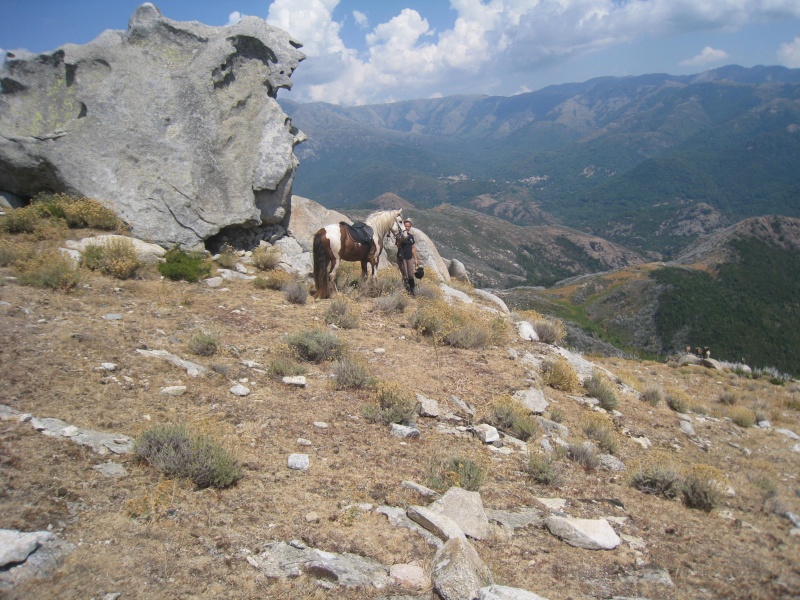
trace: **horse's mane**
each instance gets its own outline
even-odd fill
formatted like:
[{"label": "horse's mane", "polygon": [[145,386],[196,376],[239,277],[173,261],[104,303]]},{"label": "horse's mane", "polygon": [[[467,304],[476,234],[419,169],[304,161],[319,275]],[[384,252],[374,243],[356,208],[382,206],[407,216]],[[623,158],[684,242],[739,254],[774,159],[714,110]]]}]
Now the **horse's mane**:
[{"label": "horse's mane", "polygon": [[385,210],[381,211],[377,211],[370,214],[364,221],[379,232],[383,232],[384,233],[390,229],[399,212],[398,210]]}]

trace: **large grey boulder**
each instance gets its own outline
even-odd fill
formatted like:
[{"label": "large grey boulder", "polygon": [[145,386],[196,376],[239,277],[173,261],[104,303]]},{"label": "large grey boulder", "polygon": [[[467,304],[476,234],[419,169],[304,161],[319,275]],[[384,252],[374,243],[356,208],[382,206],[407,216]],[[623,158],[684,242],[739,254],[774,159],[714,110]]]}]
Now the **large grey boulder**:
[{"label": "large grey boulder", "polygon": [[481,559],[477,552],[464,537],[455,537],[446,542],[443,547],[438,550],[433,560],[432,576],[435,590],[443,600],[463,600],[475,598],[478,594],[479,590],[494,583],[491,571]]},{"label": "large grey boulder", "polygon": [[342,222],[352,223],[351,219],[339,212],[331,210],[312,200],[299,196],[293,195],[291,199],[291,215],[288,230],[305,252],[312,252],[313,235],[322,227],[326,225]]},{"label": "large grey boulder", "polygon": [[127,31],[106,31],[86,45],[67,44],[49,53],[10,52],[0,70],[0,191],[28,198],[42,191],[66,192],[107,202],[131,225],[133,236],[167,246],[178,243],[193,247],[224,229],[286,228],[289,220],[290,194],[297,161],[292,148],[305,138],[292,124],[276,101],[277,89],[291,87],[290,75],[304,56],[289,34],[256,17],[246,17],[233,26],[215,27],[166,19],[152,3],[144,3],[132,14]]}]

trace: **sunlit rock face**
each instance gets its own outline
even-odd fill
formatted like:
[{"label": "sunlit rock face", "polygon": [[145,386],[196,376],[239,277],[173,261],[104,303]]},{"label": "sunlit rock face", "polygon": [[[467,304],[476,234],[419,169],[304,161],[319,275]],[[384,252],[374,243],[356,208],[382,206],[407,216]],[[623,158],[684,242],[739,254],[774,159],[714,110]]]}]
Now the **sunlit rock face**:
[{"label": "sunlit rock face", "polygon": [[45,54],[9,52],[0,71],[0,191],[26,199],[43,192],[65,192],[106,201],[131,225],[133,235],[163,245],[196,246],[224,228],[288,227],[291,189],[297,162],[293,149],[304,138],[275,101],[278,89],[291,87],[291,74],[304,56],[297,41],[258,17],[246,17],[235,25],[218,27],[166,19],[152,3],[141,5],[131,17],[127,31],[105,31],[87,45],[68,44]]}]

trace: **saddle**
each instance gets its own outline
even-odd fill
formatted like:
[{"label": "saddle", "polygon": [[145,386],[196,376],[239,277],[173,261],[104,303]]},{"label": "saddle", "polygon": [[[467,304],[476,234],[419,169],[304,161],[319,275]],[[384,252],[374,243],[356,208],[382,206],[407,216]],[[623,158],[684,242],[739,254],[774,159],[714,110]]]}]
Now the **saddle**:
[{"label": "saddle", "polygon": [[372,227],[362,222],[355,222],[351,225],[344,222],[339,222],[347,231],[349,236],[356,242],[363,244],[370,248],[372,247],[374,243],[373,239],[374,231]]}]

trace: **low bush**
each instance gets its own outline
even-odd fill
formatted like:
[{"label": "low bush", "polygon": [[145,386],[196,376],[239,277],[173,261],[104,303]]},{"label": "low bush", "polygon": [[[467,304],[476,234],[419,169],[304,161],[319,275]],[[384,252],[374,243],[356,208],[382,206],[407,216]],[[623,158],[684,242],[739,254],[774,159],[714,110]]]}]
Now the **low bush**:
[{"label": "low bush", "polygon": [[293,280],[285,284],[282,289],[283,296],[288,303],[301,305],[306,304],[309,295],[308,292],[308,288],[305,282],[297,280]]},{"label": "low bush", "polygon": [[404,312],[409,303],[408,297],[402,290],[396,290],[388,295],[376,297],[373,301],[373,305],[377,311],[388,314],[395,313],[400,313]]},{"label": "low bush", "polygon": [[610,454],[617,454],[618,448],[615,436],[613,423],[607,415],[602,413],[593,412],[585,414],[582,418],[582,427],[585,434],[597,443],[598,447],[603,451]]},{"label": "low bush", "polygon": [[41,216],[34,206],[28,206],[6,210],[6,216],[0,222],[3,231],[14,234],[19,233],[33,233],[39,223]]},{"label": "low bush", "polygon": [[537,483],[554,487],[559,485],[561,478],[561,474],[556,460],[551,456],[538,453],[532,453],[529,457],[527,468],[528,475]]},{"label": "low bush", "polygon": [[285,271],[278,269],[268,272],[262,276],[258,276],[253,282],[255,287],[259,289],[269,289],[277,291],[283,290],[289,283],[295,281],[295,277],[291,274]]},{"label": "low bush", "polygon": [[610,383],[601,375],[596,372],[583,383],[587,395],[597,399],[600,403],[600,407],[608,411],[613,410],[617,405],[617,398],[614,390]]},{"label": "low bush", "polygon": [[270,375],[282,377],[287,376],[296,376],[305,374],[307,371],[305,365],[296,361],[290,356],[281,354],[274,357],[268,364],[267,370]]},{"label": "low bush", "polygon": [[775,385],[782,385],[792,380],[793,379],[792,375],[780,371],[774,367],[765,367],[763,368],[757,368],[752,370],[752,377],[755,379],[764,379]]},{"label": "low bush", "polygon": [[296,332],[291,334],[286,338],[286,342],[299,358],[311,362],[319,363],[324,361],[337,359],[343,356],[344,348],[344,344],[335,334],[321,329],[313,329]]},{"label": "low bush", "polygon": [[353,302],[344,296],[338,296],[331,300],[324,315],[324,322],[327,324],[332,324],[343,329],[353,329],[357,328],[359,320],[359,316]]},{"label": "low bush", "polygon": [[371,376],[368,366],[365,361],[349,357],[346,357],[336,362],[333,367],[334,386],[339,390],[348,389],[361,389],[370,387],[375,384],[375,378]]},{"label": "low bush", "polygon": [[136,455],[169,477],[184,477],[190,479],[200,488],[214,487],[225,488],[235,484],[242,476],[242,470],[237,461],[230,453],[207,436],[193,434],[186,427],[173,425],[164,425],[147,430],[137,438],[135,445]]},{"label": "low bush", "polygon": [[556,423],[561,423],[565,420],[565,415],[563,411],[556,407],[551,407],[549,413],[549,419]]},{"label": "low bush", "polygon": [[188,346],[191,353],[200,356],[213,356],[217,352],[219,344],[219,337],[216,332],[202,331],[194,334],[189,341]]},{"label": "low bush", "polygon": [[452,306],[443,301],[437,300],[420,300],[417,309],[412,317],[411,324],[422,333],[432,337],[435,343],[442,343],[458,348],[481,348],[488,345],[502,342],[507,334],[507,325],[502,318],[488,318],[474,311],[466,310]]},{"label": "low bush", "polygon": [[567,392],[572,392],[577,390],[580,386],[579,380],[577,374],[567,360],[559,356],[545,359],[541,364],[542,377],[545,384],[555,389]]},{"label": "low bush", "polygon": [[417,413],[418,402],[412,391],[395,382],[383,382],[377,385],[375,396],[377,403],[377,410],[372,420],[388,425],[392,423],[407,425],[412,424]]},{"label": "low bush", "polygon": [[593,444],[587,442],[583,443],[572,443],[567,446],[567,457],[581,466],[586,470],[596,470],[599,466],[599,460],[597,451]]},{"label": "low bush", "polygon": [[401,277],[398,270],[391,268],[384,269],[377,273],[375,277],[370,277],[359,285],[359,291],[362,296],[376,299],[392,295],[397,292],[402,292],[402,286]]},{"label": "low bush", "polygon": [[660,387],[656,386],[652,386],[647,388],[640,396],[640,400],[646,402],[654,407],[664,401],[665,394],[664,390]]},{"label": "low bush", "polygon": [[688,410],[689,404],[685,396],[680,392],[673,390],[669,390],[665,396],[665,400],[668,407],[672,410],[679,413],[684,413]]},{"label": "low bush", "polygon": [[752,427],[756,421],[756,414],[751,410],[744,407],[732,407],[728,412],[728,416],[733,422],[741,427],[746,428]]},{"label": "low bush", "polygon": [[474,460],[461,456],[456,456],[448,458],[436,458],[432,460],[429,466],[426,482],[433,489],[442,492],[453,486],[457,486],[469,491],[478,491],[483,483],[486,473],[484,468]]},{"label": "low bush", "polygon": [[181,281],[196,282],[206,277],[210,274],[211,267],[207,258],[203,252],[197,251],[185,252],[177,245],[166,251],[164,258],[164,262],[159,263],[158,268],[159,272],[165,277],[174,281]]},{"label": "low bush", "polygon": [[33,254],[32,250],[28,247],[21,244],[15,243],[9,240],[0,240],[0,267],[9,266],[19,262],[23,262],[30,259]]},{"label": "low bush", "polygon": [[668,463],[656,460],[637,470],[633,473],[630,479],[630,485],[643,493],[662,496],[668,499],[675,499],[681,492],[681,481],[679,473]]},{"label": "low bush", "polygon": [[710,466],[701,464],[692,466],[688,474],[684,479],[681,490],[683,503],[689,508],[710,512],[718,506],[722,498],[721,488],[724,477],[718,470]]},{"label": "low bush", "polygon": [[720,393],[719,398],[720,403],[731,406],[735,404],[738,399],[737,395],[733,392],[729,391],[724,392]]},{"label": "low bush", "polygon": [[559,344],[565,338],[567,333],[565,325],[562,321],[554,319],[546,319],[542,318],[534,321],[532,325],[541,342],[553,345]]},{"label": "low bush", "polygon": [[111,238],[104,245],[88,245],[83,253],[81,263],[91,270],[98,270],[104,274],[123,280],[131,278],[141,265],[135,246],[129,238]]},{"label": "low bush", "polygon": [[524,441],[526,441],[534,435],[538,429],[538,424],[535,418],[524,405],[510,397],[503,397],[493,401],[491,407],[491,413],[489,417],[491,424],[509,435]]},{"label": "low bush", "polygon": [[280,261],[282,254],[280,247],[261,245],[253,250],[252,255],[253,264],[258,270],[268,271],[276,269]]},{"label": "low bush", "polygon": [[54,250],[38,254],[19,264],[21,272],[18,278],[20,284],[34,287],[68,291],[74,288],[79,283],[80,277],[76,263],[72,258],[58,251]]},{"label": "low bush", "polygon": [[224,243],[221,248],[216,259],[217,264],[226,269],[233,269],[239,261],[239,256],[237,251],[234,247],[227,243]]}]

